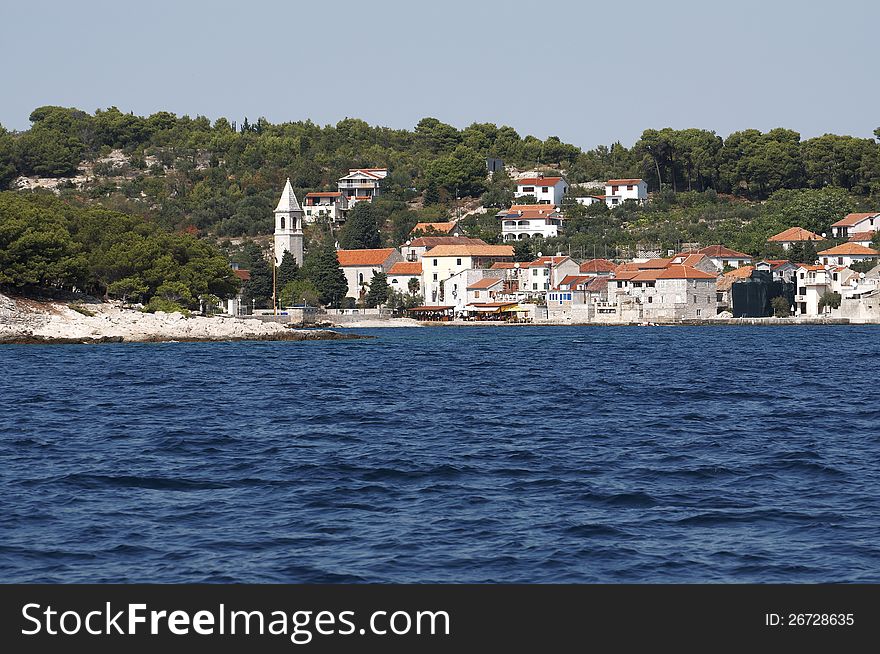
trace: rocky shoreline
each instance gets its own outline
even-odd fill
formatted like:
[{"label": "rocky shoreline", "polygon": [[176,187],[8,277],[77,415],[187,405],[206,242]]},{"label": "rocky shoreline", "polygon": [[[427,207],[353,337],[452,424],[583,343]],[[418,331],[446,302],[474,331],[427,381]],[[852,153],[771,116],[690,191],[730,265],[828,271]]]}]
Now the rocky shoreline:
[{"label": "rocky shoreline", "polygon": [[322,329],[294,329],[275,323],[226,317],[185,316],[179,313],[145,313],[114,302],[98,302],[93,299],[73,301],[47,300],[16,297],[0,294],[0,344],[75,344],[239,341],[304,341],[357,339],[361,336]]}]

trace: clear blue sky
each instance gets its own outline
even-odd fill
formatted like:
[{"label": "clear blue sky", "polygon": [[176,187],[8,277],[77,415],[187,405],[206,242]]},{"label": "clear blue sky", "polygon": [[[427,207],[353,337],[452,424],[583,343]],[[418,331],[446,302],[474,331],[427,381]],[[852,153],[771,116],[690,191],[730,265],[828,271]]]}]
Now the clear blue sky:
[{"label": "clear blue sky", "polygon": [[462,128],[474,121],[512,125],[521,135],[556,136],[587,149],[618,140],[630,146],[645,127],[705,127],[725,136],[736,129],[785,127],[800,131],[804,138],[829,132],[867,137],[880,125],[877,42],[880,3],[875,0],[842,0],[820,3],[767,0],[714,3],[670,0],[666,2],[451,0],[427,2],[392,0],[273,1],[267,0],[194,2],[158,0],[139,2],[85,0],[35,3],[3,1],[0,59],[4,63],[0,123],[11,129],[27,129],[30,110],[47,103],[92,110],[113,105],[142,115],[165,109],[181,114],[254,120],[261,115],[273,122],[310,119],[319,124],[333,123],[347,116],[397,128],[412,128],[422,116],[433,116]]}]

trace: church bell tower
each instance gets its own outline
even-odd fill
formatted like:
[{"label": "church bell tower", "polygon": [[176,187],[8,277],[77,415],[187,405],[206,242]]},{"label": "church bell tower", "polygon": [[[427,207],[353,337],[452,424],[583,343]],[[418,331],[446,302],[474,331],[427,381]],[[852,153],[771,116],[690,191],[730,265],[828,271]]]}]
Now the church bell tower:
[{"label": "church bell tower", "polygon": [[280,199],[274,211],[275,220],[274,247],[275,266],[280,265],[285,251],[291,251],[299,267],[303,265],[303,232],[302,228],[303,216],[303,211],[298,202],[288,177]]}]

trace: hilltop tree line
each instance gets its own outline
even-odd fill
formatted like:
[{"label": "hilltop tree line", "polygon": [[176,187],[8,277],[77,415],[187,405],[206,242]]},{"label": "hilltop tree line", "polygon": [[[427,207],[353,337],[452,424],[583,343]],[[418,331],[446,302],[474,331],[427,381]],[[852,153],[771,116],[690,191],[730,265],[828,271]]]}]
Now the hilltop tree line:
[{"label": "hilltop tree line", "polygon": [[335,190],[335,181],[353,167],[388,167],[391,173],[382,186],[386,201],[406,202],[422,195],[429,210],[458,198],[482,196],[490,206],[510,204],[510,185],[487,181],[484,160],[491,155],[517,167],[564,171],[572,183],[620,177],[643,177],[652,191],[714,191],[760,201],[780,190],[837,187],[862,197],[880,193],[880,147],[875,139],[833,135],[801,140],[799,133],[786,129],[738,131],[724,139],[708,129],[647,129],[631,149],[617,143],[584,151],[553,136],[542,139],[489,123],[475,123],[462,130],[433,118],[423,118],[412,131],[373,126],[352,117],[323,127],[307,121],[274,124],[261,117],[255,122],[183,116],[161,111],[145,118],[111,108],[92,114],[76,109],[50,106],[37,108],[31,115],[32,128],[19,134],[0,129],[0,189],[22,174],[65,178],[76,174],[80,161],[94,161],[112,149],[123,149],[129,160],[118,167],[106,162],[93,166],[94,178],[87,188],[85,197],[113,208],[150,217],[169,229],[192,227],[224,236],[252,235],[271,232],[271,211],[284,178],[290,177],[298,194],[311,190]]}]

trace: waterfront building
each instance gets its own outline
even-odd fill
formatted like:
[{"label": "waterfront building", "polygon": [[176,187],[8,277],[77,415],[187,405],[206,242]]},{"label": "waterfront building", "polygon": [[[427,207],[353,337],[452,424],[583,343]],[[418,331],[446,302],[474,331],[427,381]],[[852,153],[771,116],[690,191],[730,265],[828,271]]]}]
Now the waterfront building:
[{"label": "waterfront building", "polygon": [[666,266],[616,272],[614,277],[608,281],[608,301],[596,305],[596,320],[607,322],[675,321],[689,319],[706,319],[716,315],[716,275],[692,267],[668,263],[668,259],[659,261],[667,261]]},{"label": "waterfront building", "polygon": [[489,245],[481,239],[458,236],[422,236],[410,240],[405,244],[401,246],[401,253],[405,261],[410,262],[414,262],[421,261],[425,253],[432,248],[439,245]]},{"label": "waterfront building", "polygon": [[819,303],[824,293],[841,293],[845,284],[849,283],[851,277],[858,275],[845,266],[822,264],[799,264],[795,276],[796,287],[794,300],[795,316],[818,316],[831,310],[819,311]]},{"label": "waterfront building", "polygon": [[537,295],[543,298],[546,291],[558,285],[561,280],[566,276],[579,274],[579,264],[567,256],[557,255],[555,256],[541,256],[530,262],[521,265],[525,275],[521,277],[520,290],[529,295]]},{"label": "waterfront building", "polygon": [[274,243],[274,257],[276,266],[280,264],[286,251],[291,252],[297,264],[302,267],[303,261],[303,211],[295,195],[289,177],[283,189],[280,199],[274,211],[275,220]]},{"label": "waterfront building", "polygon": [[347,296],[359,300],[362,293],[367,291],[374,272],[388,272],[394,264],[402,260],[400,253],[394,248],[375,249],[337,250],[337,256],[340,265],[345,275],[348,286]]},{"label": "waterfront building", "polygon": [[436,245],[422,256],[423,278],[422,287],[424,291],[426,305],[448,304],[445,284],[450,278],[464,270],[473,269],[488,269],[497,261],[513,261],[514,254],[512,246],[506,245],[465,244],[467,245]]},{"label": "waterfront building", "polygon": [[405,293],[409,293],[409,285],[412,279],[418,280],[419,288],[419,293],[421,289],[422,266],[421,261],[414,262],[403,261],[398,261],[391,266],[387,273],[389,286],[393,289]]}]

